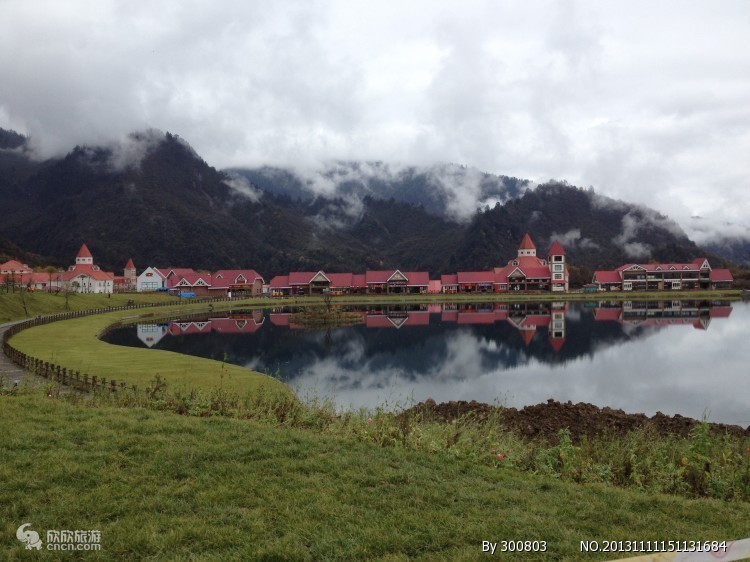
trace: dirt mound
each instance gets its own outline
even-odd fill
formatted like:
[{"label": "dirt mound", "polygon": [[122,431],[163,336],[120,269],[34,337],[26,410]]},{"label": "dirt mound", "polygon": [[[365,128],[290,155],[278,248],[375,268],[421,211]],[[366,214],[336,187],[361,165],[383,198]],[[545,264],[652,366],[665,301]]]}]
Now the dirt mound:
[{"label": "dirt mound", "polygon": [[[567,402],[563,403],[550,399],[545,403],[525,407],[521,409],[498,407],[474,401],[454,401],[438,404],[433,400],[429,399],[405,411],[402,415],[419,414],[428,418],[450,422],[459,418],[472,419],[484,424],[490,419],[497,420],[499,424],[516,432],[526,439],[540,438],[556,443],[559,430],[569,428],[573,440],[577,442],[584,436],[613,435],[622,436],[635,429],[650,429],[662,435],[675,435],[686,436],[699,421],[679,415],[669,416],[659,412],[650,418],[643,413],[629,414],[621,410],[607,407],[601,408],[591,404]],[[718,433],[750,437],[750,426],[746,430],[740,426],[710,423],[711,430]]]}]

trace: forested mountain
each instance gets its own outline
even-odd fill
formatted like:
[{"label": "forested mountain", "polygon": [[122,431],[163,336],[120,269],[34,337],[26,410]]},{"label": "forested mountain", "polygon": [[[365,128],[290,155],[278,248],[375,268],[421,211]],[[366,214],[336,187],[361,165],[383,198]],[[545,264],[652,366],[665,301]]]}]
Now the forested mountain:
[{"label": "forested mountain", "polygon": [[423,207],[428,213],[451,219],[465,220],[479,208],[505,202],[521,195],[529,185],[528,181],[512,177],[492,175],[469,167],[443,163],[427,167],[393,165],[380,162],[338,162],[313,170],[296,170],[266,167],[252,169],[230,168],[227,173],[241,177],[268,193],[288,196],[294,199],[311,200],[321,196],[330,199],[361,200],[367,197],[396,201]]},{"label": "forested mountain", "polygon": [[[590,268],[617,266],[626,261],[656,259],[667,260],[690,259],[702,253],[673,222],[648,209],[640,208],[564,184],[548,184],[529,190],[523,180],[487,175],[461,167],[405,168],[385,173],[380,164],[345,165],[347,180],[317,192],[300,180],[296,191],[289,187],[293,173],[278,170],[259,179],[249,173],[221,172],[208,165],[178,136],[150,131],[132,136],[128,143],[109,147],[77,147],[63,158],[38,163],[29,160],[21,145],[0,150],[0,208],[4,209],[0,235],[28,251],[53,257],[60,265],[70,264],[82,242],[86,242],[100,265],[119,271],[130,256],[138,267],[179,265],[199,269],[253,267],[266,277],[295,270],[361,271],[365,269],[398,267],[405,270],[427,270],[432,273],[489,268],[511,260],[525,231],[532,235],[542,255],[555,238],[563,242],[572,263]],[[467,210],[458,199],[468,180],[474,201],[485,201],[485,208]],[[368,181],[354,180],[356,168],[364,178],[363,167],[370,169]],[[428,189],[432,182],[442,182],[442,188]],[[388,173],[397,179],[388,184]]]}]

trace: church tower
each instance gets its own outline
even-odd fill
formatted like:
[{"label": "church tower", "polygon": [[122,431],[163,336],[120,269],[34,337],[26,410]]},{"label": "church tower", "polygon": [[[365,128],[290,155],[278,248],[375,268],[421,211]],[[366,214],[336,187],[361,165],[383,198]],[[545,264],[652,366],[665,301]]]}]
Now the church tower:
[{"label": "church tower", "polygon": [[536,257],[536,248],[528,233],[526,233],[523,238],[519,247],[518,252],[518,257],[522,257],[527,256]]},{"label": "church tower", "polygon": [[124,277],[126,288],[126,290],[135,290],[137,282],[136,268],[133,262],[132,258],[130,258],[124,268]]},{"label": "church tower", "polygon": [[93,257],[86,244],[84,243],[81,247],[76,257],[76,265],[93,265]]}]

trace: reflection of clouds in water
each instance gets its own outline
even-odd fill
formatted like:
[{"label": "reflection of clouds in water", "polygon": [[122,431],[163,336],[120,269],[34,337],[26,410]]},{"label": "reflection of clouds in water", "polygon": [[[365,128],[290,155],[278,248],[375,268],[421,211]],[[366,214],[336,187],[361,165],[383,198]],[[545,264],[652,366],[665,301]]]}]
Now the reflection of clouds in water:
[{"label": "reflection of clouds in water", "polygon": [[[527,358],[512,368],[504,366],[503,357],[507,347],[477,336],[467,329],[446,334],[444,358],[427,371],[416,375],[402,367],[378,364],[376,357],[367,357],[362,339],[348,340],[343,356],[320,359],[303,368],[293,383],[300,389],[314,388],[319,393],[332,396],[339,405],[350,407],[370,407],[412,399],[418,402],[432,397],[435,401],[474,400],[491,403],[498,402],[517,407],[546,401],[550,397],[563,401],[585,402],[653,415],[657,411],[699,418],[710,409],[710,420],[750,425],[748,358],[744,328],[750,320],[750,305],[735,305],[731,318],[712,321],[707,332],[688,325],[650,329],[642,337],[596,345],[595,353],[555,365]],[[625,332],[632,335],[637,328],[628,325]]]}]

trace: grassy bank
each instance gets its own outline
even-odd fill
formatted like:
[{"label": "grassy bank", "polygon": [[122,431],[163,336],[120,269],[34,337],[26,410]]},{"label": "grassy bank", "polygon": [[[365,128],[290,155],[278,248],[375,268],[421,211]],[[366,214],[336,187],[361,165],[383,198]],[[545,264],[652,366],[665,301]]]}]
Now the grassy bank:
[{"label": "grassy bank", "polygon": [[[71,311],[85,310],[126,305],[132,300],[139,304],[143,303],[172,302],[176,299],[163,293],[113,294],[109,296],[105,294],[71,294],[67,297],[67,310],[65,295],[38,291],[33,293],[10,293],[0,292],[0,323],[42,315],[53,314]],[[24,301],[26,306],[24,310]]]},{"label": "grassy bank", "polygon": [[[493,293],[433,295],[358,295],[332,297],[331,302],[338,304],[352,304],[453,303],[488,302],[610,301],[615,300],[695,300],[740,299],[741,290],[720,291],[623,292],[579,293],[554,294],[550,293],[536,294]],[[102,294],[72,294],[68,296],[67,309],[65,297],[60,294],[37,292],[24,294],[25,305],[18,293],[4,293],[0,294],[0,323],[41,315],[125,305],[131,300],[137,303],[166,303],[175,302],[177,298],[161,293],[113,294],[109,296]],[[250,306],[321,305],[325,301],[320,297],[288,297],[284,298],[269,298],[234,301],[234,306],[241,305]]]},{"label": "grassy bank", "polygon": [[[70,370],[108,379],[121,381],[144,388],[158,376],[172,387],[207,389],[222,388],[243,394],[256,392],[263,388],[283,393],[291,393],[286,385],[265,375],[231,364],[166,351],[116,346],[101,341],[98,337],[104,330],[121,319],[134,316],[134,310],[122,310],[114,312],[56,322],[24,330],[10,340],[13,346],[30,356],[66,367]],[[153,319],[179,312],[185,314],[205,308],[194,308],[185,305],[178,307],[161,307],[135,316]]]},{"label": "grassy bank", "polygon": [[[474,560],[481,557],[482,541],[523,540],[546,541],[546,552],[508,555],[501,559],[542,560],[611,560],[612,553],[580,554],[580,540],[722,540],[746,537],[750,504],[702,499],[692,500],[634,490],[618,490],[598,484],[580,485],[542,474],[524,473],[512,464],[459,455],[439,441],[430,451],[401,446],[376,427],[385,420],[352,415],[347,428],[324,430],[315,419],[291,416],[281,421],[271,408],[247,421],[225,417],[178,416],[133,404],[107,404],[107,400],[126,400],[124,395],[71,403],[76,398],[21,391],[16,395],[0,395],[0,424],[12,430],[1,432],[0,497],[0,559],[33,559],[41,554],[25,552],[15,537],[16,528],[27,521],[43,536],[48,529],[100,529],[103,549],[97,559],[336,560]],[[156,399],[152,405],[164,408],[165,401]]]}]

